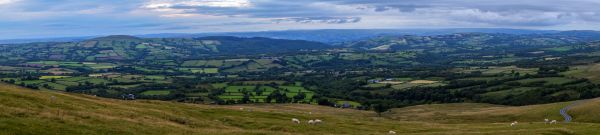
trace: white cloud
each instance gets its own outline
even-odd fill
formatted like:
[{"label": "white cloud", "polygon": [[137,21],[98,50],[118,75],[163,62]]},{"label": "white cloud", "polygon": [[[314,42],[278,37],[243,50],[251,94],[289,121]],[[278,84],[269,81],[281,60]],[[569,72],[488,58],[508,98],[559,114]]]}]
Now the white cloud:
[{"label": "white cloud", "polygon": [[188,32],[192,33],[218,31],[252,31],[298,29],[389,28],[441,28],[474,27],[528,28],[539,29],[594,29],[599,30],[600,22],[600,4],[599,0],[527,0],[482,0],[475,2],[468,0],[0,0],[0,37],[6,37],[17,36],[9,33],[29,33],[33,35],[43,33],[66,35],[94,35],[106,33],[125,34],[120,32],[155,33]]},{"label": "white cloud", "polygon": [[155,0],[147,3],[143,6],[144,8],[155,9],[161,9],[179,7],[211,7],[230,8],[234,8],[249,7],[253,4],[248,0]]},{"label": "white cloud", "polygon": [[[194,13],[191,12],[196,12],[196,7],[213,8],[243,8],[253,6],[249,0],[154,0],[144,4],[142,7],[143,9],[147,9],[158,12],[163,12],[160,16],[165,17],[188,17],[207,16]],[[195,8],[189,8],[193,6]]]},{"label": "white cloud", "polygon": [[20,0],[0,0],[0,5],[7,5],[18,1]]}]

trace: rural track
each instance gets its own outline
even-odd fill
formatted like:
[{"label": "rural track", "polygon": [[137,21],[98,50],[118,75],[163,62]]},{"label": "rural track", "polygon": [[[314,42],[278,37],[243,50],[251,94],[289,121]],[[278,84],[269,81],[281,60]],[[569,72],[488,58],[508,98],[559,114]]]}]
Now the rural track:
[{"label": "rural track", "polygon": [[559,113],[564,117],[564,122],[567,123],[571,122],[572,120],[572,116],[571,116],[566,112],[569,110],[573,107],[579,104],[584,102],[585,101],[587,100],[579,100],[581,101],[576,101],[562,108],[561,108]]}]

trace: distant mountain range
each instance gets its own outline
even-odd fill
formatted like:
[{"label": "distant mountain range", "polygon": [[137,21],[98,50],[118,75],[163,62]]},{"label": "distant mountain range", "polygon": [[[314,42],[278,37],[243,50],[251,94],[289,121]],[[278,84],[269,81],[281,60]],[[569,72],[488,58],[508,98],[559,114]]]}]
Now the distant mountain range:
[{"label": "distant mountain range", "polygon": [[443,35],[416,36],[410,35],[380,36],[362,40],[352,41],[334,44],[340,46],[360,49],[363,50],[373,50],[384,51],[420,49],[427,50],[435,50],[444,49],[448,50],[481,48],[508,47],[546,46],[569,45],[600,40],[600,32],[594,31],[564,31],[566,32],[534,34],[520,34],[486,33],[459,33]]},{"label": "distant mountain range", "polygon": [[[244,32],[234,32],[212,33],[197,33],[193,34],[179,33],[145,34],[146,35],[134,35],[134,36],[146,38],[189,38],[196,37],[219,36],[251,37],[264,37],[278,39],[286,39],[301,40],[314,41],[326,43],[335,43],[353,41],[371,38],[386,35],[416,35],[420,36],[439,35],[458,33],[471,33],[475,32],[482,33],[492,33],[517,34],[541,34],[558,33],[562,31],[546,30],[537,30],[515,29],[482,28],[481,28],[456,28],[452,29],[333,29],[311,30],[296,30],[274,31]],[[0,40],[0,44],[15,43],[48,42],[68,42],[81,41],[98,37],[103,37],[101,36],[83,36],[81,37],[44,38],[30,39],[16,39]],[[578,30],[572,34],[579,34]]]},{"label": "distant mountain range", "polygon": [[[224,55],[247,55],[270,54],[302,52],[338,48],[352,49],[366,51],[383,51],[422,50],[433,53],[465,51],[479,51],[483,50],[494,51],[498,49],[508,50],[521,48],[533,48],[580,44],[600,40],[600,31],[572,31],[554,32],[546,31],[504,30],[515,34],[472,32],[471,33],[455,30],[451,34],[439,35],[422,31],[420,35],[390,34],[395,32],[391,30],[318,30],[323,32],[311,31],[290,31],[280,32],[279,38],[267,38],[268,34],[277,35],[276,32],[266,33],[260,37],[259,32],[234,34],[230,36],[195,35],[151,35],[141,36],[117,35],[87,39],[79,41],[61,42],[47,42],[27,43],[18,45],[14,44],[0,45],[0,50],[13,50],[3,56],[15,59],[39,59],[62,60],[85,61],[159,59],[185,59]],[[323,40],[328,39],[329,44],[321,42],[302,40],[293,40],[293,35],[297,35],[297,38],[303,38],[300,36],[319,38]],[[327,38],[330,36],[334,37],[335,33],[346,36],[341,39]],[[282,39],[286,36],[290,39]],[[320,37],[317,33],[321,33]]]}]

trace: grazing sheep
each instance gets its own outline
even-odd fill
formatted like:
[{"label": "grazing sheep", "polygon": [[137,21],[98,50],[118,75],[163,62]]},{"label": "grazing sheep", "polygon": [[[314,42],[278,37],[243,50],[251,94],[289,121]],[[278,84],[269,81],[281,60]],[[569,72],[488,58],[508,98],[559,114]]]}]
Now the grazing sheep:
[{"label": "grazing sheep", "polygon": [[323,120],[318,119],[314,120],[315,125],[316,124],[319,124],[323,122],[321,121]]},{"label": "grazing sheep", "polygon": [[396,134],[396,132],[395,131],[391,131],[391,130],[387,133],[390,134]]},{"label": "grazing sheep", "polygon": [[517,125],[518,123],[519,122],[515,121],[511,123],[510,126],[513,127]]},{"label": "grazing sheep", "polygon": [[310,120],[309,119],[308,124],[315,124],[314,120]]},{"label": "grazing sheep", "polygon": [[544,119],[544,123],[546,124],[550,122],[549,119]]},{"label": "grazing sheep", "polygon": [[553,120],[549,123],[552,124],[556,124],[557,122],[557,120]]},{"label": "grazing sheep", "polygon": [[300,124],[300,120],[295,118],[292,118],[292,122],[297,123],[295,124]]}]

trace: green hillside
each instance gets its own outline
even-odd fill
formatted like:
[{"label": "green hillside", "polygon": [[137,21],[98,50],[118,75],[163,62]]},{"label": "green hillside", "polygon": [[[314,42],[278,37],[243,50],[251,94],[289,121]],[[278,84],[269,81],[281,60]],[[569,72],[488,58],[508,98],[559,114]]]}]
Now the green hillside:
[{"label": "green hillside", "polygon": [[293,52],[305,50],[318,50],[330,48],[328,45],[321,43],[308,41],[259,38],[217,37],[185,38],[140,38],[131,36],[120,35],[114,36],[101,37],[78,42],[63,42],[35,43],[4,45],[0,45],[0,49],[8,49],[13,51],[0,53],[0,58],[5,62],[18,62],[22,60],[29,59],[80,61],[105,61],[154,60],[159,60],[188,59],[219,55],[242,55],[271,54]]},{"label": "green hillside", "polygon": [[[128,101],[51,91],[26,89],[10,85],[0,84],[0,128],[1,134],[279,134],[386,134],[390,129],[400,134],[556,134],[599,134],[600,123],[577,123],[546,125],[540,122],[544,116],[554,119],[558,119],[558,109],[569,103],[562,103],[517,107],[512,107],[481,104],[456,104],[426,105],[395,109],[391,112],[384,113],[384,117],[377,117],[372,111],[362,111],[350,109],[342,109],[302,104],[262,104],[227,106],[188,104],[171,102],[142,100]],[[592,119],[598,111],[581,111],[598,108],[600,100],[593,100],[573,109],[575,121],[600,122],[599,118]],[[318,125],[310,125],[305,122],[309,119],[321,119],[325,123]],[[514,127],[508,126],[508,121],[517,120],[521,122],[520,126]],[[297,118],[303,121],[300,125],[291,122],[290,118]]]}]

